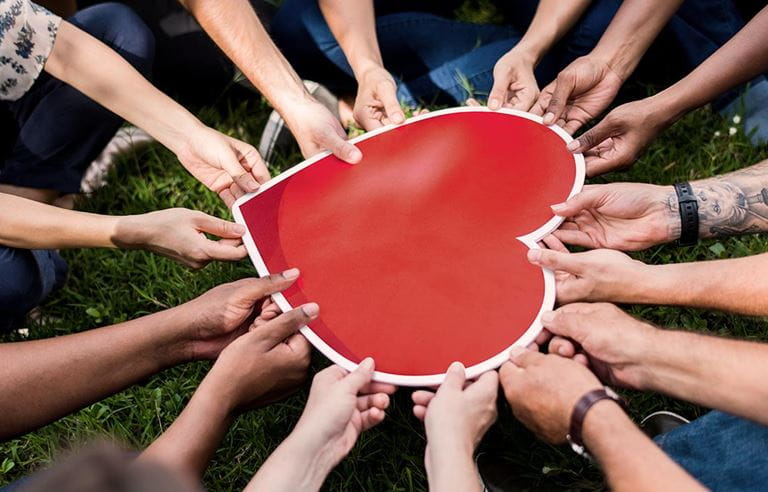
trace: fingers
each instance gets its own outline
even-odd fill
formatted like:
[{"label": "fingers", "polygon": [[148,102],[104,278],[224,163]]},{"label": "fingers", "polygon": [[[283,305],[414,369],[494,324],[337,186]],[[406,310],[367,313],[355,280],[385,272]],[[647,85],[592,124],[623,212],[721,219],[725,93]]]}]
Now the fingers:
[{"label": "fingers", "polygon": [[422,421],[425,419],[427,411],[427,407],[418,405],[413,406],[413,413],[415,417]]},{"label": "fingers", "polygon": [[572,197],[565,202],[557,204],[551,206],[552,211],[557,215],[561,217],[572,217],[586,209],[595,208],[605,193],[600,185],[594,187],[585,189]]},{"label": "fingers", "polygon": [[609,115],[604,118],[596,125],[584,133],[576,139],[568,143],[567,147],[570,152],[577,153],[583,153],[593,148],[612,136],[614,136],[619,129],[619,125]]},{"label": "fingers", "polygon": [[291,268],[281,273],[273,274],[260,278],[249,278],[240,280],[236,282],[244,297],[251,299],[255,302],[267,296],[284,290],[292,285],[299,276],[300,272],[297,268]]},{"label": "fingers", "polygon": [[547,248],[554,251],[558,251],[566,253],[570,252],[564,244],[554,235],[550,234],[551,235],[546,236],[542,241]]},{"label": "fingers", "polygon": [[564,271],[569,273],[578,275],[583,273],[583,267],[581,257],[577,254],[566,253],[558,251],[539,249],[530,249],[526,255],[530,263],[554,271]]},{"label": "fingers", "polygon": [[552,334],[547,330],[546,329],[542,329],[542,330],[536,338],[534,342],[536,345],[540,347],[547,343],[552,337]]},{"label": "fingers", "polygon": [[580,230],[566,230],[562,229],[554,232],[553,233],[559,240],[566,244],[582,247],[591,248],[595,248],[601,246],[594,241],[590,235]]},{"label": "fingers", "polygon": [[406,119],[396,95],[396,86],[389,81],[380,83],[377,89],[377,94],[380,98],[384,108],[387,117],[393,124],[402,124]]},{"label": "fingers", "polygon": [[443,388],[462,390],[466,380],[465,373],[465,368],[461,362],[453,362],[447,370],[445,378],[438,391]]},{"label": "fingers", "polygon": [[496,371],[492,370],[482,374],[466,391],[469,393],[473,393],[481,395],[485,398],[491,398],[495,401],[498,392],[499,376]]},{"label": "fingers", "polygon": [[561,118],[565,112],[566,105],[575,87],[575,76],[569,71],[562,71],[557,77],[550,100],[543,118],[544,125],[551,125]]},{"label": "fingers", "polygon": [[390,395],[396,393],[397,387],[391,384],[375,382],[372,381],[362,388],[360,392],[365,394],[380,393],[384,393]]},{"label": "fingers", "polygon": [[362,412],[371,408],[377,408],[381,410],[386,410],[390,403],[389,395],[382,393],[377,393],[373,394],[368,394],[357,397],[357,409]]},{"label": "fingers", "polygon": [[374,371],[375,363],[373,359],[369,357],[367,357],[359,364],[357,368],[346,376],[340,383],[348,393],[357,395],[364,386],[370,382]]},{"label": "fingers", "polygon": [[201,212],[193,219],[193,221],[199,231],[209,233],[222,238],[230,238],[232,239],[241,238],[246,231],[245,226],[205,214]]},{"label": "fingers", "polygon": [[510,82],[508,74],[508,71],[504,70],[505,73],[500,76],[494,75],[494,81],[493,86],[489,94],[487,105],[489,109],[496,110],[500,109],[507,99],[507,92]]},{"label": "fingers", "polygon": [[346,135],[338,123],[338,128],[332,129],[328,129],[324,134],[318,143],[324,148],[328,149],[338,158],[350,164],[354,164],[359,163],[362,159],[362,152],[356,147],[346,140]]},{"label": "fingers", "polygon": [[237,261],[241,260],[247,256],[247,251],[244,245],[241,244],[237,245],[228,244],[223,241],[212,241],[207,239],[203,239],[206,244],[204,247],[205,253],[210,260],[225,261]]},{"label": "fingers", "polygon": [[518,347],[513,347],[510,351],[510,357],[509,361],[515,366],[519,368],[525,368],[534,365],[543,359],[544,355],[539,352],[525,349]]},{"label": "fingers", "polygon": [[218,192],[219,196],[227,207],[231,209],[234,204],[236,200],[235,196],[232,193],[229,188],[225,188]]},{"label": "fingers", "polygon": [[362,429],[364,431],[369,429],[377,425],[383,421],[386,415],[384,411],[376,407],[374,407],[361,413],[361,417]]},{"label": "fingers", "polygon": [[257,182],[262,184],[271,179],[271,176],[266,165],[258,151],[252,146],[239,140],[232,138],[231,140],[238,154],[239,160],[244,169],[250,170],[251,175],[255,178]]},{"label": "fingers", "polygon": [[541,319],[542,323],[546,329],[554,335],[574,340],[581,344],[585,338],[588,331],[586,320],[582,313],[578,312],[578,305],[571,304],[567,309],[562,308],[542,314]]},{"label": "fingers", "polygon": [[412,400],[414,404],[426,407],[435,396],[435,392],[424,390],[417,390],[412,393]]},{"label": "fingers", "polygon": [[549,345],[549,353],[555,354],[559,355],[563,357],[572,358],[576,353],[576,349],[572,341],[569,340],[560,336],[555,336],[551,341]]},{"label": "fingers", "polygon": [[299,333],[295,333],[288,338],[285,342],[289,347],[297,356],[302,357],[307,357],[311,355],[311,345],[304,336]]},{"label": "fingers", "polygon": [[309,303],[287,312],[266,323],[257,330],[260,340],[270,349],[283,342],[296,333],[301,328],[317,317],[319,313],[319,306],[314,303]]}]

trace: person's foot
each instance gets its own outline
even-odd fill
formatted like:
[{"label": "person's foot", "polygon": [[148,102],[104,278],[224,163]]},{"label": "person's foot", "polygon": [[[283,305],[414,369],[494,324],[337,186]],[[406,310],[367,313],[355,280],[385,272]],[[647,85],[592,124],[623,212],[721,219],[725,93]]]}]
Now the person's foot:
[{"label": "person's foot", "polygon": [[155,139],[143,130],[133,126],[126,126],[118,130],[118,131],[99,155],[91,164],[86,171],[81,182],[81,190],[85,193],[91,193],[106,185],[106,178],[110,170],[114,165],[120,155],[155,141]]},{"label": "person's foot", "polygon": [[647,416],[640,422],[640,426],[645,434],[652,438],[671,431],[683,425],[690,423],[689,420],[671,411],[662,410],[652,413]]},{"label": "person's foot", "polygon": [[750,138],[753,145],[757,145],[768,143],[768,81],[764,76],[756,81],[753,81],[746,91],[739,97],[719,111],[721,115],[727,118],[734,118],[734,123],[743,122],[744,131]]},{"label": "person's foot", "polygon": [[[271,162],[275,152],[285,152],[294,140],[294,138],[291,133],[282,117],[278,112],[273,110],[269,117],[263,132],[258,146],[258,150],[265,162]],[[339,119],[339,99],[325,87],[317,82],[305,80],[304,84],[307,90],[313,97],[327,108]]]}]

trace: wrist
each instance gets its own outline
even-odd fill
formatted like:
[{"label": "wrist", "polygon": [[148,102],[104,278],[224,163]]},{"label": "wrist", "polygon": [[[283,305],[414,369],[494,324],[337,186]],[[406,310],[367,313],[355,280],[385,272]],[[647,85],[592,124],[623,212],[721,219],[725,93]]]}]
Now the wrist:
[{"label": "wrist", "polygon": [[547,45],[541,42],[527,41],[524,37],[519,43],[508,52],[505,56],[513,56],[520,61],[533,69],[540,62],[547,50]]},{"label": "wrist", "polygon": [[582,439],[585,446],[594,456],[599,457],[602,445],[607,440],[614,440],[618,434],[613,431],[623,430],[629,427],[635,427],[629,417],[616,401],[609,399],[604,399],[594,404],[592,408],[586,413],[582,427]]},{"label": "wrist", "polygon": [[319,490],[328,475],[336,465],[338,460],[334,459],[332,454],[307,442],[302,433],[293,431],[284,441],[278,449],[291,463],[292,469],[298,471],[302,469],[303,473],[297,473],[298,484],[295,490]]},{"label": "wrist", "polygon": [[112,228],[112,232],[110,238],[112,243],[115,247],[129,249],[144,249],[148,243],[148,229],[141,219],[142,215],[129,215],[127,216],[116,216]]}]

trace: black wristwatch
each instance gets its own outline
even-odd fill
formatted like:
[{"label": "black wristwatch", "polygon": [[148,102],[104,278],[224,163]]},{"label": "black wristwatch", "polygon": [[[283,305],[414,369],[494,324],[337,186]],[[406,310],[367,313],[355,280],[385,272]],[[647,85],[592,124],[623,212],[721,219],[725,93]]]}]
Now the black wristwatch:
[{"label": "black wristwatch", "polygon": [[679,240],[680,246],[689,246],[697,244],[699,236],[699,226],[698,203],[691,186],[688,182],[674,184],[674,188],[678,199],[679,210],[681,222],[681,234]]},{"label": "black wristwatch", "polygon": [[587,393],[578,400],[572,411],[569,432],[565,437],[574,452],[588,459],[592,459],[584,445],[582,437],[582,426],[587,413],[594,405],[600,401],[607,399],[615,401],[626,413],[627,409],[626,402],[614,391],[610,387],[606,386],[604,388],[593,390]]}]

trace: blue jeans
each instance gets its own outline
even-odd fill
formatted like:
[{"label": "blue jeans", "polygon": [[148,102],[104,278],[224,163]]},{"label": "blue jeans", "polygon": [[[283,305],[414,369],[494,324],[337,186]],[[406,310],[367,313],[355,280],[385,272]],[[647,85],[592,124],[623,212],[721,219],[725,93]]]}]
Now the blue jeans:
[{"label": "blue jeans", "polygon": [[[64,193],[80,192],[80,182],[87,167],[103,149],[122,124],[122,119],[70,86],[43,72],[28,92],[16,102],[0,102],[0,126],[4,127],[0,152],[0,183],[24,187],[55,190]],[[154,51],[154,37],[134,12],[122,4],[104,3],[79,11],[68,21],[110,46],[146,76],[150,73]]]},{"label": "blue jeans", "polygon": [[697,420],[656,437],[655,441],[668,455],[707,487],[713,490],[733,491],[764,490],[768,487],[768,427],[717,411],[712,411]]},{"label": "blue jeans", "polygon": [[[407,11],[393,13],[385,7],[389,0],[376,0],[376,11],[387,10],[385,14],[376,17],[376,29],[384,63],[399,82],[398,95],[405,104],[414,105],[417,101],[443,103],[461,103],[470,95],[486,96],[492,85],[492,70],[498,58],[517,44],[536,10],[537,0],[512,0],[512,6],[519,14],[510,26],[465,23],[440,17],[430,13]],[[272,33],[276,42],[302,77],[318,81],[337,91],[354,91],[354,81],[349,64],[327,25],[315,0],[285,0],[272,23]],[[663,48],[655,51],[661,57],[672,51],[680,58],[663,65],[682,69],[681,75],[691,70],[715,51],[744,25],[732,1],[706,0],[687,0],[669,23],[659,41]],[[542,61],[535,71],[540,84],[544,85],[551,81],[561,69],[576,58],[586,54],[596,45],[621,4],[620,0],[595,0],[590,6],[573,29]]]}]

